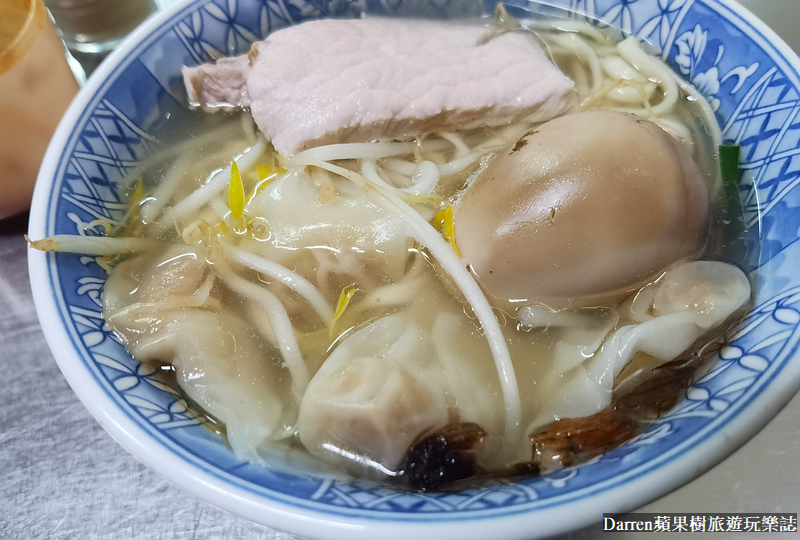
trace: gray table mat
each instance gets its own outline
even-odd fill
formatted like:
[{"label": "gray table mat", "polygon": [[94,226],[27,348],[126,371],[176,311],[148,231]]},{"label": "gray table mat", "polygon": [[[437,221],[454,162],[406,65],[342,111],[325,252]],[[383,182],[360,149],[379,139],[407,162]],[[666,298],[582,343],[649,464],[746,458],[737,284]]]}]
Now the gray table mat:
[{"label": "gray table mat", "polygon": [[[286,540],[298,538],[262,527],[223,512],[181,491],[145,467],[123,449],[92,419],[64,380],[47,346],[34,311],[27,271],[24,218],[0,223],[0,366],[4,375],[0,383],[0,540],[11,539],[179,539],[255,539]],[[646,512],[798,512],[800,503],[800,396],[796,398],[757,436],[727,460],[703,476],[671,494],[640,509]],[[601,533],[599,524],[559,538],[581,540],[646,537],[643,533]],[[762,534],[715,535],[720,538],[759,538]],[[770,538],[791,535],[769,534]],[[693,536],[677,534],[676,538]]]}]

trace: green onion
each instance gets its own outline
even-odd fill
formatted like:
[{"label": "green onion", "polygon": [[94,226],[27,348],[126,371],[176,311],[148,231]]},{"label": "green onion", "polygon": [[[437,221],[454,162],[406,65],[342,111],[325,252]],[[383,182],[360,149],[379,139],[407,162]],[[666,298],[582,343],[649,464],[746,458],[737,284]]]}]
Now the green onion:
[{"label": "green onion", "polygon": [[743,210],[738,188],[740,176],[740,147],[736,145],[720,145],[719,150],[720,169],[723,187],[724,208],[720,220],[723,225],[718,243],[721,257],[736,264],[741,263],[746,259],[746,247],[743,241],[746,235]]},{"label": "green onion", "polygon": [[739,167],[740,151],[740,146],[736,145],[721,145],[719,149],[720,165],[723,184],[725,186],[726,192],[730,193],[735,190],[738,198]]}]

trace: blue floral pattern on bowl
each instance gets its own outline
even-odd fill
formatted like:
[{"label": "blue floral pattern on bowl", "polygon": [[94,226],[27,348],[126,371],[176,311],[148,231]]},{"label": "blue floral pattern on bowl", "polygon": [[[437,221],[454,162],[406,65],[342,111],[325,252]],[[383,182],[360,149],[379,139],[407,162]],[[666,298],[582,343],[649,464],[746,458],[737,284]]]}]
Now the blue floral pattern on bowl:
[{"label": "blue floral pattern on bowl", "polygon": [[[797,71],[752,26],[716,0],[553,0],[543,3],[514,0],[506,4],[513,15],[541,14],[579,17],[614,26],[646,40],[679,73],[696,86],[712,103],[727,142],[741,145],[746,181],[740,190],[750,235],[748,271],[756,286],[755,308],[729,337],[714,368],[692,386],[676,408],[636,439],[592,461],[548,476],[458,493],[417,494],[394,492],[371,482],[320,476],[288,462],[269,469],[239,461],[168,386],[160,382],[152,368],[135,363],[103,322],[99,297],[106,275],[93,258],[59,254],[48,258],[52,292],[61,310],[61,318],[84,362],[102,388],[122,410],[154,438],[193,465],[222,480],[264,498],[327,514],[405,521],[476,519],[528,512],[576,500],[650,473],[728,425],[793,361],[800,332],[800,275],[793,270],[800,258],[797,241],[800,224],[800,100]],[[218,56],[246,53],[250,43],[279,28],[315,17],[355,16],[362,11],[392,15],[424,14],[428,16],[478,15],[492,10],[495,2],[467,0],[212,0],[189,3],[136,46],[95,94],[63,150],[49,208],[48,234],[84,234],[85,225],[96,219],[119,220],[125,211],[118,194],[118,183],[159,144],[152,131],[160,108],[184,106],[179,76],[181,66],[197,64]]]}]

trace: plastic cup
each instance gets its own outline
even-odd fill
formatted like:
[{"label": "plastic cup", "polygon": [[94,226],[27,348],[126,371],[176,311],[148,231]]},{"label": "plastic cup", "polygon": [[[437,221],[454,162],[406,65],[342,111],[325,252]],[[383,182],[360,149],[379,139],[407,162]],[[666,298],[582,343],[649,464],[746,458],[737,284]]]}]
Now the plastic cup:
[{"label": "plastic cup", "polygon": [[78,88],[77,84],[65,60],[62,46],[40,0],[0,0],[0,219],[25,211],[29,206],[36,176],[49,141],[60,119]]}]

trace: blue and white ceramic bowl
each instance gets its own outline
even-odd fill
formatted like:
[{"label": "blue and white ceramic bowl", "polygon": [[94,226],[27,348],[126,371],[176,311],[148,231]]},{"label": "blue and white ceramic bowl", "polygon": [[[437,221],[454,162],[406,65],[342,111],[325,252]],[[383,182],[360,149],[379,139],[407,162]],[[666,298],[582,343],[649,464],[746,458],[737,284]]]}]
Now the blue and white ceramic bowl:
[{"label": "blue and white ceramic bowl", "polygon": [[[540,478],[461,493],[418,494],[393,492],[368,482],[335,480],[306,472],[279,472],[242,462],[196,418],[172,389],[153,378],[153,368],[135,363],[103,323],[100,297],[106,274],[92,259],[73,255],[30,253],[30,272],[36,305],[49,345],[69,383],[92,414],[129,451],[171,481],[208,502],[262,524],[313,537],[349,539],[436,538],[529,538],[563,531],[599,520],[603,512],[627,511],[664,494],[705,471],[740,446],[780,410],[800,386],[800,358],[796,355],[800,330],[800,152],[800,61],[770,30],[731,0],[514,0],[507,5],[513,14],[587,15],[647,40],[672,66],[707,97],[715,109],[726,142],[741,144],[744,175],[753,180],[741,192],[748,230],[749,272],[756,287],[755,307],[738,330],[731,334],[714,368],[686,392],[685,398],[673,411],[639,437],[589,463]],[[36,186],[29,233],[33,239],[55,234],[83,234],[83,224],[99,218],[118,219],[123,211],[116,184],[159,143],[153,135],[166,110],[183,107],[180,66],[195,65],[221,53],[231,55],[246,52],[251,42],[278,28],[312,18],[357,15],[363,10],[390,15],[470,16],[492,11],[495,0],[187,0],[149,21],[101,66],[68,110],[48,150]]]}]

